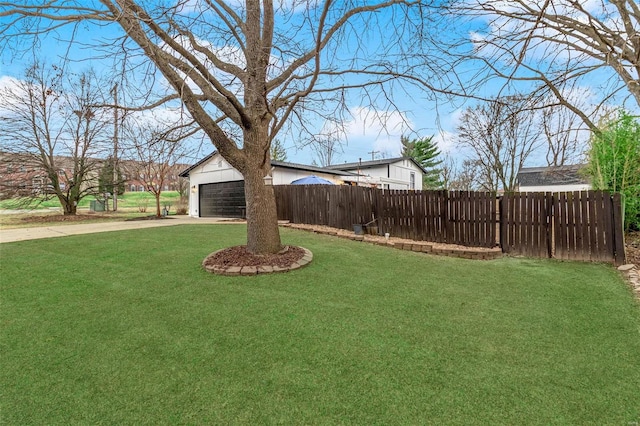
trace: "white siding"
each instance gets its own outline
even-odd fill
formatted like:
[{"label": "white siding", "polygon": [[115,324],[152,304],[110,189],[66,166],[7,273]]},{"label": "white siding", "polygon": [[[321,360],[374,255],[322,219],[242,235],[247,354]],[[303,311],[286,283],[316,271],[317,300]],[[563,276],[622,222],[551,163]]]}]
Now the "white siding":
[{"label": "white siding", "polygon": [[207,162],[191,170],[189,174],[189,184],[190,188],[189,193],[189,215],[193,217],[199,217],[198,207],[199,205],[199,195],[198,190],[200,184],[214,183],[243,180],[242,175],[228,163],[217,153]]},{"label": "white siding", "polygon": [[572,184],[570,185],[557,185],[535,186],[520,186],[519,189],[520,192],[560,192],[583,191],[591,190],[591,186],[588,184]]},{"label": "white siding", "polygon": [[404,160],[391,164],[390,163],[389,178],[407,183],[405,188],[396,188],[390,187],[390,189],[409,189],[410,179],[411,172],[415,174],[415,190],[422,190],[422,182],[423,174],[422,170],[415,165],[411,160]]},{"label": "white siding", "polygon": [[[423,171],[410,160],[400,160],[394,163],[381,165],[369,168],[362,169],[360,173],[370,178],[364,179],[364,184],[375,183],[379,188],[398,189],[410,189],[410,177],[411,173],[415,173],[415,190],[422,190],[422,185]],[[358,168],[350,168],[347,171],[358,173]]]}]

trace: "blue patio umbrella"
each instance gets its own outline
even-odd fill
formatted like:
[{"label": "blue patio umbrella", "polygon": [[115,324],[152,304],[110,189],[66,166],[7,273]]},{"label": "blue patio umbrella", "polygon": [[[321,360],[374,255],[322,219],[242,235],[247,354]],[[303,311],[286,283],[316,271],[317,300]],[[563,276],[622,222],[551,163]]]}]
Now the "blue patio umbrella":
[{"label": "blue patio umbrella", "polygon": [[290,183],[293,185],[334,185],[334,183],[328,180],[314,175],[310,175],[293,181]]}]

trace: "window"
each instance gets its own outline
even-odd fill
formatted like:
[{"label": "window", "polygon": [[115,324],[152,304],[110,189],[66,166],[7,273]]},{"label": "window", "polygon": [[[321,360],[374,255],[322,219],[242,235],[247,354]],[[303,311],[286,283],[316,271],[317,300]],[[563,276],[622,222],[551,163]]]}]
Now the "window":
[{"label": "window", "polygon": [[136,192],[136,185],[131,185],[130,187],[130,191],[132,192]]},{"label": "window", "polygon": [[139,191],[141,192],[145,191],[144,186],[142,185],[139,186]]},{"label": "window", "polygon": [[415,190],[415,174],[416,173],[412,172],[410,174],[410,188],[411,190]]}]

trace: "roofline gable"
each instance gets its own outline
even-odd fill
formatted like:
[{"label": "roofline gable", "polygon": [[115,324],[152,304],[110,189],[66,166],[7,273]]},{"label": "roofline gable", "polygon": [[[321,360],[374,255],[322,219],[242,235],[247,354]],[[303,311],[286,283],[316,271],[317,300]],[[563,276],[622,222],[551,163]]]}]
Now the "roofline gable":
[{"label": "roofline gable", "polygon": [[[274,167],[286,168],[291,169],[322,173],[334,175],[357,176],[357,174],[352,172],[334,168],[321,167],[309,165],[272,160],[270,164]],[[184,178],[188,177],[190,172],[211,160],[219,151],[214,151],[180,173],[179,176]]]},{"label": "roofline gable", "polygon": [[377,160],[354,162],[327,166],[327,168],[347,170],[361,168],[359,169],[371,168],[384,165],[389,165],[401,161],[406,160],[410,161],[424,173],[427,171],[413,158],[408,156],[404,156],[402,157],[397,157]]}]

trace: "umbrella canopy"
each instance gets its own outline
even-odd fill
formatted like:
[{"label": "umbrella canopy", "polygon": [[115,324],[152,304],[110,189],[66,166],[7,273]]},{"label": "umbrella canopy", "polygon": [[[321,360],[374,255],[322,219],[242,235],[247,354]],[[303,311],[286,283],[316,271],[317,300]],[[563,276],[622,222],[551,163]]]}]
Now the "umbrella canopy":
[{"label": "umbrella canopy", "polygon": [[309,176],[308,176],[292,181],[291,184],[294,185],[334,185],[334,183],[326,179],[313,175]]}]

